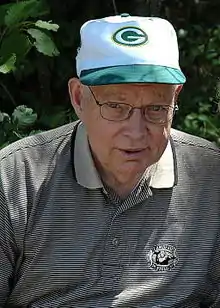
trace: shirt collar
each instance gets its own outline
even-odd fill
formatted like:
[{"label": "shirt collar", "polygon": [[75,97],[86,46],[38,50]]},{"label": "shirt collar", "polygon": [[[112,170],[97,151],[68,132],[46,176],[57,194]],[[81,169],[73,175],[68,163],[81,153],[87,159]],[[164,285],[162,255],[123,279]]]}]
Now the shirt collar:
[{"label": "shirt collar", "polygon": [[[96,168],[92,157],[85,128],[83,124],[79,123],[76,134],[74,149],[74,164],[76,179],[80,185],[90,189],[103,188],[103,185]],[[154,165],[147,169],[144,175],[146,178],[146,174],[150,175],[150,183],[149,185],[153,188],[170,188],[174,186],[175,182],[175,171],[173,150],[170,141],[169,141],[165,150],[159,161]]]}]

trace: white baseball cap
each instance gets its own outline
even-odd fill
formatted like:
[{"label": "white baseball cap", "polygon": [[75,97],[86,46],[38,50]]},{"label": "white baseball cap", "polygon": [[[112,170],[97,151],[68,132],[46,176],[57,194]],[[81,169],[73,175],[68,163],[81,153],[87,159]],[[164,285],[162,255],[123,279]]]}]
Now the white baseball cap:
[{"label": "white baseball cap", "polygon": [[76,59],[77,75],[82,83],[89,86],[128,83],[154,83],[181,84],[185,83],[186,79],[179,66],[179,51],[177,37],[176,33],[173,27],[167,20],[155,17],[130,16],[128,13],[89,21],[83,24],[80,30],[81,42]]}]

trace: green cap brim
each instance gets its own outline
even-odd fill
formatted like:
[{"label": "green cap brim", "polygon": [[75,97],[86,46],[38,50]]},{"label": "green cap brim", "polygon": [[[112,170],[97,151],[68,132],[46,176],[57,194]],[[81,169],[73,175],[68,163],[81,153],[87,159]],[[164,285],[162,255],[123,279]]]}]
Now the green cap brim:
[{"label": "green cap brim", "polygon": [[164,66],[150,65],[122,65],[124,66],[119,66],[105,67],[87,70],[83,70],[80,75],[79,79],[84,85],[93,86],[113,84],[141,83],[151,83],[174,84],[183,84],[187,81],[185,77],[181,70]]}]

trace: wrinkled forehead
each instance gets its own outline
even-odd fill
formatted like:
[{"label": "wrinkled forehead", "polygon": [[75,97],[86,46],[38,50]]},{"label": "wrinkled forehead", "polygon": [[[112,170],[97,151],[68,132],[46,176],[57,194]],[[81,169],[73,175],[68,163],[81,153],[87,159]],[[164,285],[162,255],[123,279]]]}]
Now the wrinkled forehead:
[{"label": "wrinkled forehead", "polygon": [[114,85],[94,86],[90,88],[98,95],[111,96],[117,96],[121,98],[132,96],[141,96],[152,95],[156,97],[172,97],[175,93],[177,87],[176,85],[164,84],[155,84],[151,83],[153,84],[118,84]]}]

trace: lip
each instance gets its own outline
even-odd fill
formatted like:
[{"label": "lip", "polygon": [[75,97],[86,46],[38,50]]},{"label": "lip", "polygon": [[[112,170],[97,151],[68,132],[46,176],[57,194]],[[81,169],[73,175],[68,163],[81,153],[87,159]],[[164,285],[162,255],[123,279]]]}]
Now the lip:
[{"label": "lip", "polygon": [[120,151],[124,157],[132,159],[136,159],[141,158],[146,150],[146,149],[141,148],[143,149],[141,149],[137,148],[139,149],[135,148],[137,149],[120,149]]},{"label": "lip", "polygon": [[127,148],[129,149],[121,149],[122,151],[131,152],[136,152],[143,151],[146,149],[144,148],[133,148],[135,149],[131,148]]}]

